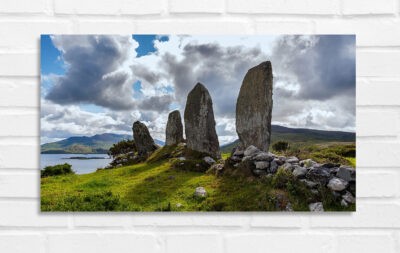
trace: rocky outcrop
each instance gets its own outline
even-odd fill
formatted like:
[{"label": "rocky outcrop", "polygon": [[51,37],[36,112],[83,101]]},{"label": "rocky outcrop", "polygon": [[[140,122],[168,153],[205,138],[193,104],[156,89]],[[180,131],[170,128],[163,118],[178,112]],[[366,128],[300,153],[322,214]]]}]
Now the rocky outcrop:
[{"label": "rocky outcrop", "polygon": [[[233,150],[232,155],[225,163],[224,168],[220,168],[220,171],[227,172],[232,175],[261,178],[273,176],[279,169],[287,171],[293,179],[303,183],[305,187],[309,188],[311,192],[317,196],[322,196],[323,192],[330,192],[335,200],[344,207],[355,203],[355,190],[356,170],[350,166],[331,163],[320,164],[310,159],[300,160],[296,157],[292,156],[290,157],[278,156],[272,153],[263,151],[251,145],[244,150]],[[311,211],[323,211],[322,203],[311,203],[309,207]]]},{"label": "rocky outcrop", "polygon": [[138,121],[137,121],[133,123],[132,131],[133,129],[133,137],[137,148],[138,154],[139,157],[146,158],[158,148],[150,134],[148,129],[145,124],[142,123]]},{"label": "rocky outcrop", "polygon": [[185,130],[187,145],[188,148],[199,152],[206,153],[215,158],[220,156],[219,149],[219,143],[215,128],[215,123],[212,100],[208,90],[201,83],[197,83],[195,87],[190,92],[188,95],[184,114]]},{"label": "rocky outcrop", "polygon": [[179,110],[174,110],[176,111],[171,112],[168,117],[168,121],[166,127],[166,141],[165,145],[174,145],[183,142],[183,129],[181,116]]},{"label": "rocky outcrop", "polygon": [[271,118],[273,102],[272,97],[273,78],[272,71],[271,62],[267,61],[250,69],[245,76],[238,97],[236,107],[236,130],[243,148],[252,145],[264,151],[268,151],[270,143],[271,131]]}]

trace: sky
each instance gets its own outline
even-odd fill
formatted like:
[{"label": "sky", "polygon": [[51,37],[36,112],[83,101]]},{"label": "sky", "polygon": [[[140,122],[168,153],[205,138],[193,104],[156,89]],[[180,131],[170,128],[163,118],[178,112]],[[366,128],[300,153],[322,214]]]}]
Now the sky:
[{"label": "sky", "polygon": [[88,136],[104,133],[133,134],[131,129],[133,122],[139,120],[147,125],[153,138],[165,141],[165,128],[169,112],[179,110],[183,114],[187,95],[197,82],[203,83],[211,94],[216,122],[216,128],[220,144],[226,144],[237,139],[235,127],[235,106],[240,87],[247,70],[267,60],[271,61],[273,70],[273,101],[272,124],[296,128],[306,128],[326,130],[355,131],[355,35],[340,35],[206,36],[172,35],[41,35],[41,143],[53,142],[73,136]]}]

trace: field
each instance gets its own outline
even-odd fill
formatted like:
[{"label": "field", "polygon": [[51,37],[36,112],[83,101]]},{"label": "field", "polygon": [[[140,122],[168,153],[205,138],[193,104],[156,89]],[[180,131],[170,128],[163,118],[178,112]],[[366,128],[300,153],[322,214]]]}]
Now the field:
[{"label": "field", "polygon": [[[321,190],[319,195],[313,194],[304,184],[297,180],[289,173],[280,171],[272,177],[267,177],[260,179],[229,176],[217,176],[213,174],[207,173],[180,170],[172,167],[168,159],[159,161],[142,163],[113,169],[103,169],[91,174],[79,175],[73,174],[47,177],[41,179],[41,211],[48,211],[280,211],[284,210],[289,202],[294,211],[308,211],[308,202],[313,201],[322,201],[326,211],[348,211],[356,209],[354,205],[345,208],[334,202],[330,193]],[[342,162],[349,164],[355,163],[355,157],[346,157],[345,154],[352,154],[350,150],[354,150],[354,144],[344,143],[331,143],[325,144],[302,146],[302,148],[293,146],[285,154],[293,153],[301,158],[306,156],[320,162],[324,162],[338,159]],[[198,197],[194,195],[195,189],[200,186],[204,187],[207,192],[207,197]],[[227,158],[229,154],[224,153],[222,157]]]}]

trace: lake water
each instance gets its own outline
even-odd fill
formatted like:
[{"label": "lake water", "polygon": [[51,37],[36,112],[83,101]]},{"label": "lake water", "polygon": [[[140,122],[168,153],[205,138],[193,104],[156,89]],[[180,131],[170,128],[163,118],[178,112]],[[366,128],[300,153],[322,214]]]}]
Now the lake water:
[{"label": "lake water", "polygon": [[[103,168],[109,164],[113,160],[106,154],[41,154],[41,161],[40,166],[42,170],[44,167],[58,164],[62,164],[67,163],[72,165],[72,169],[74,170],[76,174],[85,174],[95,172],[99,168]],[[107,158],[105,159],[67,159],[71,157],[94,157]]]}]

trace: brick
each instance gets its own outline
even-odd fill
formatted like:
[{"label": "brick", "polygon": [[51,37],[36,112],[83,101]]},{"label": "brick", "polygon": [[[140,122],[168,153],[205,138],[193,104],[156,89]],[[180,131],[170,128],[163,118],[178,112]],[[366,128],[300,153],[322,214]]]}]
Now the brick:
[{"label": "brick", "polygon": [[62,227],[67,227],[68,223],[68,219],[67,213],[64,214],[54,215],[47,213],[40,213],[39,200],[31,201],[24,201],[0,201],[0,227]]},{"label": "brick", "polygon": [[298,20],[289,21],[282,19],[284,20],[278,20],[270,21],[272,20],[260,21],[256,21],[255,24],[255,28],[257,33],[260,34],[306,34],[313,33],[314,29],[314,24],[310,21],[296,21]]},{"label": "brick", "polygon": [[[35,146],[31,145],[0,145],[0,168],[9,168],[32,169],[39,169],[39,145]],[[23,159],[19,158],[23,157]]]},{"label": "brick", "polygon": [[94,21],[90,20],[81,20],[77,22],[77,29],[79,33],[84,34],[124,34],[129,35],[131,34],[135,31],[133,23],[130,21],[123,21],[107,20],[103,20],[99,21],[99,20]]},{"label": "brick", "polygon": [[400,93],[400,81],[393,81],[371,80],[365,78],[357,81],[357,105],[369,105],[367,106],[375,105],[396,106],[400,105],[400,100],[397,95]]},{"label": "brick", "polygon": [[357,167],[398,167],[399,165],[400,153],[397,151],[400,150],[400,143],[390,142],[366,141],[357,141]]},{"label": "brick", "polygon": [[344,1],[342,2],[342,6],[343,14],[350,15],[356,15],[360,14],[364,15],[371,14],[395,14],[396,10],[395,9],[395,1],[393,0],[380,0],[379,4],[375,3],[377,2],[373,0],[354,0],[350,1]]},{"label": "brick", "polygon": [[400,51],[390,50],[385,51],[381,50],[371,50],[367,51],[366,50],[362,51],[357,51],[357,65],[356,69],[358,77],[400,77],[400,73],[396,68],[392,68],[400,61]]},{"label": "brick", "polygon": [[193,21],[192,19],[185,21],[166,20],[156,21],[139,21],[135,22],[136,29],[136,33],[141,34],[153,34],[151,33],[160,34],[175,34],[177,30],[181,34],[233,34],[237,33],[244,34],[248,34],[252,32],[252,25],[245,21],[233,21],[229,20],[225,21],[207,21],[201,20]]},{"label": "brick", "polygon": [[324,234],[302,234],[298,233],[294,234],[290,234],[278,232],[272,233],[265,232],[261,234],[245,233],[226,236],[225,240],[226,252],[234,253],[237,252],[249,252],[249,248],[252,253],[275,252],[303,252],[314,253],[324,252],[328,253],[333,252],[333,247],[332,236]]},{"label": "brick", "polygon": [[256,213],[252,215],[250,226],[255,227],[273,227],[271,228],[279,227],[277,228],[283,227],[298,228],[302,226],[303,225],[302,220],[302,216],[301,214],[288,216],[286,213],[279,213],[276,212],[272,213],[267,213],[269,214],[261,213]]},{"label": "brick", "polygon": [[2,0],[0,6],[0,13],[21,13],[25,14],[38,13],[44,13],[46,10],[46,0]]},{"label": "brick", "polygon": [[25,114],[20,112],[17,112],[9,114],[3,114],[0,110],[0,121],[1,129],[0,136],[39,136],[39,117],[38,112],[34,113]]},{"label": "brick", "polygon": [[51,253],[55,252],[60,253],[67,252],[65,253],[74,252],[96,252],[100,253],[105,252],[116,252],[120,253],[129,252],[160,252],[158,242],[154,236],[147,234],[123,233],[97,233],[89,232],[87,233],[59,233],[57,234],[53,233],[48,235],[48,244],[49,252]]},{"label": "brick", "polygon": [[367,252],[383,252],[387,253],[396,252],[395,247],[395,242],[390,234],[362,234],[356,233],[358,234],[352,234],[340,235],[336,237],[337,245],[337,252],[344,253],[365,252],[367,249]]},{"label": "brick", "polygon": [[336,213],[336,215],[332,215],[332,213],[326,213],[318,215],[310,215],[310,223],[311,227],[316,228],[396,228],[400,227],[400,217],[398,214],[400,211],[400,205],[392,203],[367,203],[362,203],[358,198],[357,207],[356,205],[357,211],[351,214],[347,213]]},{"label": "brick", "polygon": [[394,197],[398,192],[398,187],[399,177],[397,173],[387,172],[380,172],[378,167],[375,172],[366,172],[360,167],[357,171],[357,197],[380,197],[378,198],[387,197]]},{"label": "brick", "polygon": [[39,85],[37,80],[29,82],[25,81],[11,80],[13,81],[5,80],[0,80],[0,106],[25,107],[38,107],[39,103]]},{"label": "brick", "polygon": [[285,1],[263,0],[256,0],[251,2],[250,5],[248,1],[242,0],[227,0],[227,11],[233,13],[253,13],[280,14],[314,14],[318,15],[331,14],[339,14],[339,1],[335,0],[331,1],[327,0],[309,0],[303,1],[289,0]]},{"label": "brick", "polygon": [[161,0],[150,1],[142,0],[131,1],[127,0],[116,0],[112,1],[108,0],[102,1],[92,0],[84,1],[84,2],[77,0],[66,1],[60,0],[55,0],[55,13],[62,14],[77,14],[100,15],[110,15],[133,14],[141,15],[154,14],[159,14],[163,9],[163,1]]},{"label": "brick", "polygon": [[357,110],[357,136],[396,136],[397,134],[398,123],[399,113],[393,110],[378,110],[369,109],[365,110]]},{"label": "brick", "polygon": [[45,249],[45,237],[37,234],[27,234],[19,233],[17,234],[0,234],[0,248],[2,252],[13,253],[24,253],[29,252],[42,253],[46,252]]},{"label": "brick", "polygon": [[223,0],[202,0],[196,1],[176,0],[170,0],[169,3],[169,7],[170,13],[222,13],[224,8],[224,4]]},{"label": "brick", "polygon": [[131,225],[130,217],[131,215],[130,214],[122,213],[123,214],[117,213],[107,213],[99,214],[87,213],[89,214],[72,213],[73,221],[74,226],[79,227],[127,227]]},{"label": "brick", "polygon": [[318,19],[314,19],[315,27],[315,33],[320,34],[356,34],[356,40],[357,46],[400,46],[400,20],[395,18],[382,18],[366,19],[362,18],[346,19]]},{"label": "brick", "polygon": [[193,253],[214,252],[223,252],[221,240],[219,240],[218,234],[189,234],[191,235],[183,234],[178,234],[174,235],[170,235],[166,236],[166,253],[184,253],[189,252]]},{"label": "brick", "polygon": [[39,58],[38,54],[32,53],[12,53],[8,54],[4,53],[0,53],[0,66],[2,66],[0,69],[0,76],[39,76]]},{"label": "brick", "polygon": [[[25,20],[23,21],[6,21],[0,22],[0,35],[2,39],[0,41],[0,47],[9,48],[13,49],[16,48],[37,50],[39,54],[40,44],[40,34],[64,34],[71,33],[72,29],[72,23],[68,21],[52,21],[54,20],[38,21]],[[10,34],[10,28],[14,31]]]},{"label": "brick", "polygon": [[0,197],[18,197],[35,198],[39,198],[39,179],[40,181],[39,171],[36,173],[32,173],[6,174],[4,173],[0,174]]}]

